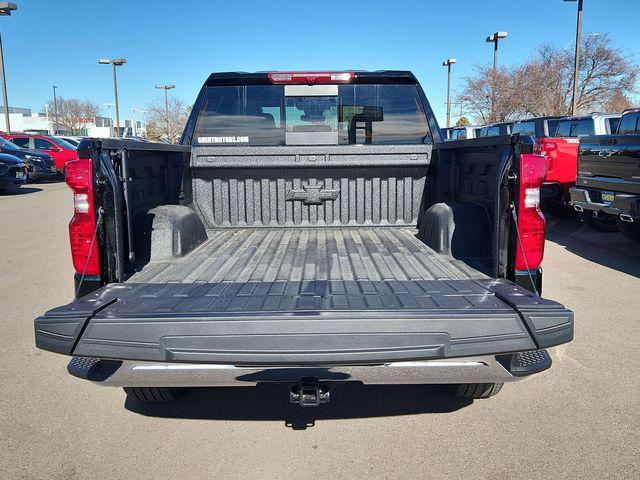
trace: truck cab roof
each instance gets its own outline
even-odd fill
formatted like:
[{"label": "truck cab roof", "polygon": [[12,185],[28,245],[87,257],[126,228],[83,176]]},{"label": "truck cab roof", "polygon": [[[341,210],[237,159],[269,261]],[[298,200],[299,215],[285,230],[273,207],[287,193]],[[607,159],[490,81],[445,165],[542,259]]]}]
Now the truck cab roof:
[{"label": "truck cab roof", "polygon": [[[219,72],[211,73],[204,85],[209,86],[242,85],[262,85],[275,83],[273,79],[275,75],[285,76],[290,75],[294,78],[301,79],[305,78],[309,79],[311,84],[316,83],[403,83],[414,84],[418,83],[416,78],[413,73],[409,71],[393,70],[380,70],[378,71],[288,71],[230,72]],[[349,81],[331,81],[330,75],[339,75],[341,74],[349,74]],[[290,82],[293,83],[305,83],[304,81]],[[325,80],[326,76],[329,76],[329,81]],[[282,81],[278,83],[289,83],[286,81]]]}]

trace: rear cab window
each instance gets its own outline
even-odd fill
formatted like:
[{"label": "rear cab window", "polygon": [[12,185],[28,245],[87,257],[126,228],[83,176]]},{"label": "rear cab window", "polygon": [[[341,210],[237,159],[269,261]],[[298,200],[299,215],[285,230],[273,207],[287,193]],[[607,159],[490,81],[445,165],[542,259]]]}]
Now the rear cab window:
[{"label": "rear cab window", "polygon": [[267,85],[207,86],[196,123],[193,139],[193,145],[243,145],[266,146],[302,145],[415,144],[433,143],[417,84],[348,84],[290,85],[273,84]]},{"label": "rear cab window", "polygon": [[619,122],[617,133],[621,135],[637,134],[640,133],[640,112],[634,112],[632,113],[628,113],[623,115]]},{"label": "rear cab window", "polygon": [[616,133],[618,125],[620,122],[620,117],[611,117],[613,118],[609,118],[605,119],[606,125],[607,134],[612,134]]},{"label": "rear cab window", "polygon": [[493,126],[491,127],[484,127],[480,129],[479,136],[482,137],[496,136],[500,135],[500,127],[498,126]]},{"label": "rear cab window", "polygon": [[512,131],[513,134],[518,133],[524,135],[530,135],[535,137],[536,133],[535,122],[531,121],[532,122],[519,122],[514,124]]},{"label": "rear cab window", "polygon": [[582,119],[569,119],[561,120],[558,124],[555,136],[565,138],[574,138],[582,136],[593,135],[595,134],[594,121],[590,118],[586,118]]},{"label": "rear cab window", "polygon": [[451,131],[451,139],[456,140],[466,139],[467,137],[467,131],[466,127],[461,129],[455,129]]},{"label": "rear cab window", "polygon": [[560,121],[559,119],[554,119],[552,120],[546,120],[545,122],[546,130],[545,135],[550,137],[554,137],[556,134],[557,128]]}]

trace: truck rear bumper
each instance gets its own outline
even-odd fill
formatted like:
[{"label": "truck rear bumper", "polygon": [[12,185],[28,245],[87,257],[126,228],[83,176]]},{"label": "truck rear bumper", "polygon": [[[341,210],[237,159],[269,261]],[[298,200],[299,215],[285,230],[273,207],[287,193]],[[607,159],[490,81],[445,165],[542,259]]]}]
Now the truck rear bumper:
[{"label": "truck rear bumper", "polygon": [[321,382],[359,382],[365,384],[445,384],[511,382],[547,369],[551,366],[551,359],[545,349],[511,355],[467,357],[452,359],[384,363],[376,365],[361,365],[246,367],[222,364],[199,364],[125,361],[117,362],[79,357],[74,357],[68,366],[69,374],[92,381],[99,385],[117,387],[192,387],[247,386],[263,383],[294,383],[311,378]]},{"label": "truck rear bumper", "polygon": [[570,189],[571,197],[571,203],[576,210],[580,212],[585,211],[592,211],[605,213],[620,218],[625,221],[640,221],[640,195],[620,193],[615,193],[615,198],[611,204],[598,202],[593,200],[594,193],[599,197],[599,190],[575,187]]}]

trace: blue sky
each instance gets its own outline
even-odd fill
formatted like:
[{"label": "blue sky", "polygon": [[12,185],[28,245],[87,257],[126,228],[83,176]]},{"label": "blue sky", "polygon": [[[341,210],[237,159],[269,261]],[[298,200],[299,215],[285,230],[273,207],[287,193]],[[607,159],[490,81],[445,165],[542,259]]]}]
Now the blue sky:
[{"label": "blue sky", "polygon": [[[59,95],[93,100],[100,104],[113,101],[111,67],[97,64],[97,58],[125,57],[129,62],[119,70],[120,115],[129,118],[133,107],[144,108],[145,103],[158,96],[154,83],[172,83],[176,85],[175,94],[189,103],[193,101],[203,81],[211,71],[254,70],[409,69],[418,76],[442,125],[444,121],[447,70],[440,63],[449,56],[459,59],[453,70],[453,87],[463,77],[472,73],[474,65],[491,63],[492,47],[484,42],[485,36],[497,30],[508,31],[509,36],[500,46],[500,64],[511,64],[529,57],[538,43],[549,42],[564,46],[574,37],[576,4],[560,0],[356,1],[258,1],[240,0],[210,1],[82,0],[15,0],[20,8],[10,17],[0,17],[0,26],[4,47],[10,105],[40,110],[51,97],[51,85],[59,85]],[[640,0],[585,0],[584,31],[606,33],[640,64]]]}]

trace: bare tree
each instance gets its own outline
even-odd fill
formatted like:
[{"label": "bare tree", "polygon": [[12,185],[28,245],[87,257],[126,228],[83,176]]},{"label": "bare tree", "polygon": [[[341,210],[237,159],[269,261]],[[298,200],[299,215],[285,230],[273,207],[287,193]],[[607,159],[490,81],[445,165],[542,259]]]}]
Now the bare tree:
[{"label": "bare tree", "polygon": [[182,100],[175,97],[168,97],[168,104],[166,110],[164,97],[160,97],[149,103],[146,108],[146,117],[147,121],[146,126],[147,137],[153,140],[158,140],[163,139],[172,143],[176,143],[179,139],[183,131],[188,115],[189,109]]},{"label": "bare tree", "polygon": [[[475,75],[465,79],[460,97],[467,111],[483,122],[510,120],[520,117],[550,115],[568,115],[571,110],[573,71],[573,52],[550,45],[541,45],[530,60],[512,67],[499,69],[494,78],[492,68],[477,67]],[[607,35],[585,36],[582,47],[580,77],[577,104],[580,114],[596,110],[619,111],[620,107],[630,103],[629,96],[636,91],[636,84],[640,71],[620,49],[612,45]],[[493,113],[491,109],[491,83],[495,82],[496,98]]]},{"label": "bare tree", "polygon": [[634,107],[634,104],[630,98],[626,95],[619,91],[615,91],[602,105],[601,110],[608,112],[621,112],[628,108]]},{"label": "bare tree", "polygon": [[490,67],[484,67],[476,66],[476,74],[472,77],[465,78],[458,99],[462,104],[465,111],[473,115],[476,120],[484,123],[488,123],[508,120],[516,114],[519,106],[516,100],[517,95],[516,86],[511,71],[505,68],[495,71]]},{"label": "bare tree", "polygon": [[[82,100],[75,98],[65,98],[57,97],[57,119],[52,120],[59,130],[63,130],[70,134],[81,134],[86,125],[95,122],[95,118],[98,114],[99,110],[99,106],[95,103],[87,100]],[[52,105],[55,103],[51,99],[48,104]]]}]

